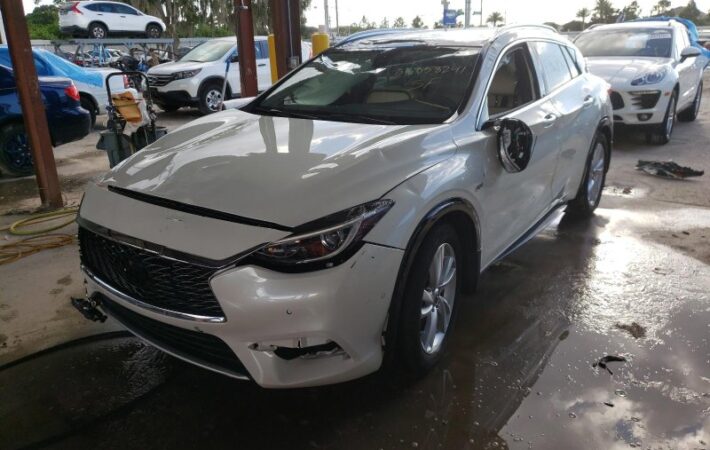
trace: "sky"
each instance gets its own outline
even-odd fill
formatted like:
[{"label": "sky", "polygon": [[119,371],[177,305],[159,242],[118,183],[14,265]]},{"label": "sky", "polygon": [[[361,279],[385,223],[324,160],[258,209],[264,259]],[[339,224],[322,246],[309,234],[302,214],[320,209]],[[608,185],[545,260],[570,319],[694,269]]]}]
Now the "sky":
[{"label": "sky", "polygon": [[[426,25],[430,27],[441,18],[443,7],[440,0],[338,0],[340,24],[344,26],[360,21],[364,14],[370,22],[380,23],[385,16],[391,23],[401,15],[409,25],[416,15],[420,15]],[[574,20],[577,11],[585,6],[592,10],[595,0],[483,0],[483,9],[484,19],[493,11],[497,11],[507,17],[507,23],[541,23],[550,21],[558,23],[563,23]],[[324,24],[324,0],[312,0],[311,8],[306,13],[309,26],[316,26]],[[648,15],[656,0],[637,0],[641,7],[643,15]],[[335,28],[335,0],[328,0],[331,19],[331,27]],[[701,11],[710,11],[710,0],[695,0]],[[450,0],[450,9],[464,9],[465,0]],[[622,8],[632,0],[611,0],[615,8]],[[23,0],[26,13],[34,9],[34,0]],[[686,5],[687,0],[672,0],[673,7]],[[480,9],[480,0],[472,0],[472,10]],[[478,24],[478,16],[472,18],[472,24]],[[41,3],[51,3],[45,0]]]}]

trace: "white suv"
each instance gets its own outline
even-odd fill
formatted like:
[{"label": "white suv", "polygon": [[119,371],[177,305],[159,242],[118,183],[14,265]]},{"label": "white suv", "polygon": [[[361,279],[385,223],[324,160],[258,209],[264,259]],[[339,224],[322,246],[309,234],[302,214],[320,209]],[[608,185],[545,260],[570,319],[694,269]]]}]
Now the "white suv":
[{"label": "white suv", "polygon": [[611,98],[614,110],[614,119],[617,124],[641,127],[645,130],[648,141],[663,144],[669,142],[677,118],[691,122],[697,117],[702,98],[703,72],[708,62],[699,49],[691,45],[686,27],[676,20],[635,22],[595,26],[579,35],[574,41],[585,56],[590,71],[610,83],[612,89]]},{"label": "white suv", "polygon": [[164,22],[159,18],[145,14],[133,7],[124,3],[105,1],[77,1],[62,4],[59,8],[59,24],[61,32],[74,35],[87,35],[91,38],[101,39],[106,38],[110,34],[138,35],[150,38],[160,38],[166,27]]},{"label": "white suv", "polygon": [[[218,111],[222,103],[222,93],[227,61],[231,61],[227,78],[226,95],[227,99],[240,97],[240,76],[239,72],[236,37],[225,37],[210,40],[195,47],[178,61],[165,63],[152,67],[148,72],[154,101],[164,110],[173,111],[184,106],[197,106],[204,115]],[[267,36],[255,36],[255,45],[258,91],[264,91],[272,85],[268,43]],[[310,44],[302,43],[302,57],[304,61],[308,59],[310,51]]]},{"label": "white suv", "polygon": [[581,219],[590,217],[599,203],[611,154],[612,128],[608,83],[586,72],[579,50],[551,28],[534,26],[497,29],[433,31],[377,36],[326,50],[242,108],[206,116],[176,130],[124,161],[87,189],[78,218],[81,256],[89,301],[74,302],[89,317],[104,318],[97,305],[137,335],[172,354],[206,368],[268,387],[296,387],[341,382],[374,372],[386,361],[396,362],[414,374],[424,374],[442,357],[465,290],[473,289],[482,270],[516,249],[564,212]]}]

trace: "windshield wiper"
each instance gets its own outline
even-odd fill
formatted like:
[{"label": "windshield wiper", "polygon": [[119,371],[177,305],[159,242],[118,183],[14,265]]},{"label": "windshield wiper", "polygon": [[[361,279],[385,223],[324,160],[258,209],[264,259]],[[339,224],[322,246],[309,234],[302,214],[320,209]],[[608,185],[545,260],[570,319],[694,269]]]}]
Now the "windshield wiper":
[{"label": "windshield wiper", "polygon": [[379,118],[361,114],[336,113],[329,112],[327,117],[332,118],[336,117],[342,120],[353,121],[363,123],[374,124],[395,125],[399,124],[397,122],[390,120]]},{"label": "windshield wiper", "polygon": [[303,119],[318,120],[322,120],[321,118],[315,115],[311,115],[306,113],[284,109],[277,108],[273,107],[268,107],[258,106],[254,108],[254,112],[261,112],[270,115],[285,117],[299,118]]}]

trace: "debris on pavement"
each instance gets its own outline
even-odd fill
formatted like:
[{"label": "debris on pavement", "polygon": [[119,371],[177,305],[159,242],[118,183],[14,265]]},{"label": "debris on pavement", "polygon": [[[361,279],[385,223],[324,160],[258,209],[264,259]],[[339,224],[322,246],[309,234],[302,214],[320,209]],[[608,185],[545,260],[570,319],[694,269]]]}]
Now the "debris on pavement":
[{"label": "debris on pavement", "polygon": [[704,171],[700,170],[696,170],[689,167],[681,166],[674,162],[670,161],[651,161],[639,160],[635,168],[651,175],[674,179],[684,179],[690,177],[698,177],[704,175]]},{"label": "debris on pavement", "polygon": [[608,371],[611,376],[614,373],[607,367],[607,363],[612,362],[627,362],[626,358],[619,356],[612,355],[608,355],[603,357],[592,365],[593,368],[599,367]]},{"label": "debris on pavement", "polygon": [[618,323],[614,325],[618,329],[626,331],[632,335],[635,339],[644,338],[646,335],[646,329],[642,326],[635,322],[630,323],[632,324],[620,324]]}]

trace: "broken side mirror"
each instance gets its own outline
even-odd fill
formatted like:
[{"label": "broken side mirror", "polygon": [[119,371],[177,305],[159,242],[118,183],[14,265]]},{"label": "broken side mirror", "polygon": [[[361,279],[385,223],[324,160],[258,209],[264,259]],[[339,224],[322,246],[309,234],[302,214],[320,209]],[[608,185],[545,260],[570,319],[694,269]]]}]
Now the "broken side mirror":
[{"label": "broken side mirror", "polygon": [[529,126],[517,119],[508,118],[494,121],[490,127],[496,130],[498,141],[498,157],[500,162],[506,171],[510,173],[517,173],[523,171],[528,165],[531,159],[534,139],[533,133]]}]

